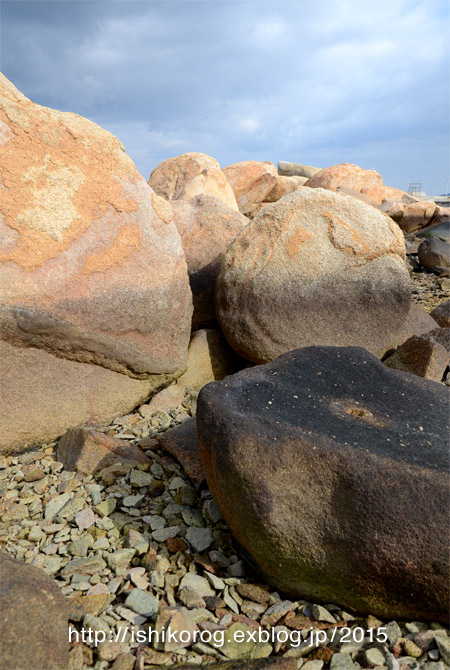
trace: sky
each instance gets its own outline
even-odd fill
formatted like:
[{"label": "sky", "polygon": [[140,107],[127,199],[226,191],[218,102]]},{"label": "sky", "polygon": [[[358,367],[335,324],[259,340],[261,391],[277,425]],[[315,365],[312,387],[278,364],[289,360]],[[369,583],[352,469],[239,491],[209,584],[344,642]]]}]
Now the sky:
[{"label": "sky", "polygon": [[347,161],[380,172],[386,184],[407,190],[410,182],[420,182],[428,195],[444,194],[450,174],[449,147],[449,5],[447,0],[161,0],[0,0],[0,69],[30,100],[46,106],[83,115],[119,137],[144,178],[164,159],[194,150],[216,157],[222,167],[243,160],[284,160],[323,167]]}]

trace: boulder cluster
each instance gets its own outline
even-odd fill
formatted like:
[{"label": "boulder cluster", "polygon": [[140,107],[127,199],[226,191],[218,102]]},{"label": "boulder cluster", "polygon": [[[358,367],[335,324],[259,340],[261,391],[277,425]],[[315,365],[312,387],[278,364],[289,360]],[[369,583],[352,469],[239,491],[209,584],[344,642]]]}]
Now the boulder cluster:
[{"label": "boulder cluster", "polygon": [[[70,661],[61,636],[69,619],[95,629],[105,608],[109,631],[123,618],[137,628],[190,630],[189,643],[155,649],[150,656],[155,667],[188,654],[189,667],[224,658],[235,664],[216,667],[357,670],[361,667],[442,670],[450,659],[448,638],[449,560],[448,396],[450,351],[450,301],[444,301],[450,269],[449,210],[386,185],[378,173],[346,162],[323,169],[287,162],[242,161],[223,168],[208,154],[188,153],[163,161],[145,182],[118,139],[87,119],[34,104],[0,74],[0,160],[2,176],[0,215],[0,508],[7,553],[0,555],[4,585],[0,617],[6,670],[39,668],[81,670],[95,663],[88,646],[72,646]],[[391,644],[340,649],[327,638],[300,654],[290,644],[233,647],[229,631],[238,626],[261,630],[327,625],[332,630],[361,617],[435,622],[417,630],[403,628]],[[96,670],[153,667],[127,640],[97,658]],[[440,283],[441,297],[431,315],[411,299],[411,273],[432,273]],[[29,590],[33,591],[27,622],[30,645],[18,654],[14,643]],[[192,642],[197,631],[226,631],[230,648]],[[103,605],[75,609],[77,593]],[[234,544],[227,559],[220,539],[231,530]],[[47,610],[50,623],[39,638],[39,624]],[[164,559],[162,575],[151,576]],[[263,587],[250,583],[251,570]],[[413,636],[428,633],[427,644]]]}]

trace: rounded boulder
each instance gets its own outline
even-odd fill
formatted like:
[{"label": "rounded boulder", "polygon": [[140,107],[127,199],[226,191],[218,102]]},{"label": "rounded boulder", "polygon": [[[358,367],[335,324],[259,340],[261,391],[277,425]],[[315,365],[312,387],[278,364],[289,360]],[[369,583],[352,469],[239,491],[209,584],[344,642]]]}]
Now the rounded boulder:
[{"label": "rounded boulder", "polygon": [[266,362],[289,350],[310,345],[362,346],[380,357],[391,347],[393,336],[401,327],[409,311],[411,295],[408,271],[404,262],[405,250],[402,232],[391,219],[374,208],[353,198],[321,189],[304,188],[265,208],[234,241],[224,256],[220,273],[216,283],[216,314],[226,338],[238,354],[255,363]]}]

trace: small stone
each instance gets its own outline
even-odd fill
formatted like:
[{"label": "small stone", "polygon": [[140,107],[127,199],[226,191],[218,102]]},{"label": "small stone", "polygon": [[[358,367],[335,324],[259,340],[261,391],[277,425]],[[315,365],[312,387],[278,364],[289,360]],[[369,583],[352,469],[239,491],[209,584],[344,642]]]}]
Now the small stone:
[{"label": "small stone", "polygon": [[404,644],[403,645],[405,654],[414,658],[418,658],[422,655],[423,651],[420,647],[411,640],[405,640]]},{"label": "small stone", "polygon": [[157,497],[163,494],[165,489],[164,483],[163,481],[156,479],[149,486],[148,490],[151,497]]},{"label": "small stone", "polygon": [[179,533],[180,527],[178,526],[171,526],[167,528],[156,529],[158,530],[153,531],[152,536],[157,542],[164,542],[170,537],[175,537]]},{"label": "small stone", "polygon": [[204,502],[203,509],[203,514],[213,523],[217,523],[223,517],[220,513],[214,500],[210,499]]},{"label": "small stone", "polygon": [[166,541],[167,548],[171,553],[184,552],[187,550],[187,545],[185,541],[181,538],[173,538],[169,537]]},{"label": "small stone", "polygon": [[330,623],[336,623],[336,620],[326,608],[316,604],[312,604],[312,614],[316,621],[322,621]]},{"label": "small stone", "polygon": [[169,484],[169,490],[177,490],[185,486],[186,484],[185,480],[184,480],[180,477],[174,477]]},{"label": "small stone", "polygon": [[137,495],[132,495],[126,496],[123,500],[123,505],[126,507],[136,507],[141,503],[145,496],[140,494],[135,494]]},{"label": "small stone", "polygon": [[31,465],[26,465],[22,467],[22,471],[24,478],[26,482],[34,482],[42,479],[45,475],[44,469],[40,465],[34,464],[29,464]]},{"label": "small stone", "polygon": [[108,661],[113,661],[117,658],[121,651],[119,643],[111,640],[110,642],[109,640],[99,644],[97,650],[98,655],[101,660]]},{"label": "small stone", "polygon": [[428,627],[425,623],[421,622],[407,622],[409,623],[405,623],[405,627],[409,633],[413,633],[424,632],[428,629]]},{"label": "small stone", "polygon": [[149,617],[156,613],[159,607],[159,599],[148,592],[134,587],[127,597],[124,604],[142,616]]},{"label": "small stone", "polygon": [[148,589],[149,583],[145,576],[145,567],[137,567],[129,570],[128,574],[127,576],[136,587],[144,591]]},{"label": "small stone", "polygon": [[93,511],[90,507],[88,507],[78,512],[75,516],[75,521],[77,525],[80,530],[88,529],[95,523],[96,517]]},{"label": "small stone", "polygon": [[147,486],[151,485],[154,480],[153,476],[150,474],[141,470],[133,469],[130,473],[130,482],[131,486],[140,487]]},{"label": "small stone", "polygon": [[264,604],[269,601],[269,592],[263,588],[257,585],[253,584],[244,584],[237,584],[236,589],[238,593],[242,598],[247,599],[253,601],[257,603]]},{"label": "small stone", "polygon": [[71,542],[68,546],[68,550],[72,555],[80,557],[85,557],[89,549],[93,544],[93,540],[92,536],[88,535],[83,538],[77,539]]},{"label": "small stone", "polygon": [[202,516],[197,510],[193,510],[189,508],[185,507],[181,511],[181,513],[183,520],[187,526],[202,528],[206,525]]},{"label": "small stone", "polygon": [[235,562],[227,568],[227,571],[229,575],[237,577],[241,577],[245,575],[245,569],[244,562],[241,560]]},{"label": "small stone", "polygon": [[135,554],[135,550],[132,548],[128,548],[126,549],[119,549],[112,553],[107,555],[108,566],[118,574],[125,572],[131,560]]},{"label": "small stone", "polygon": [[58,515],[69,501],[73,499],[74,493],[64,493],[54,497],[47,503],[45,507],[44,518],[47,520],[51,520],[58,516]]},{"label": "small stone", "polygon": [[254,630],[247,625],[242,623],[235,623],[224,632],[224,644],[220,646],[211,642],[212,646],[216,647],[223,654],[231,659],[249,659],[266,658],[272,653],[272,647],[269,643],[261,642],[254,642],[249,638],[248,633],[254,633]]},{"label": "small stone", "polygon": [[383,622],[378,619],[372,615],[369,615],[366,620],[366,627],[368,630],[373,629],[377,629],[383,626]]},{"label": "small stone", "polygon": [[115,511],[117,504],[116,498],[107,498],[95,506],[95,511],[102,517],[108,517]]},{"label": "small stone", "polygon": [[267,610],[261,619],[261,625],[271,627],[276,623],[284,616],[295,608],[295,606],[292,602],[288,601],[282,601],[276,603],[267,609]]},{"label": "small stone", "polygon": [[226,585],[224,581],[218,577],[213,574],[206,571],[205,570],[204,575],[209,582],[216,591],[220,591],[224,589]]},{"label": "small stone", "polygon": [[182,579],[179,586],[179,591],[185,588],[190,590],[196,593],[199,597],[210,596],[214,596],[215,593],[205,578],[195,574],[191,573],[187,573]]},{"label": "small stone", "polygon": [[113,600],[113,595],[106,593],[100,593],[98,594],[94,594],[78,595],[67,600],[69,619],[73,621],[81,621],[87,613],[96,616],[102,612]]},{"label": "small stone", "polygon": [[31,542],[39,542],[44,536],[45,538],[45,534],[39,526],[33,526],[30,530],[29,534],[27,539]]},{"label": "small stone", "polygon": [[364,659],[366,664],[368,668],[373,668],[377,666],[384,666],[386,661],[385,656],[381,650],[375,647],[364,650]]},{"label": "small stone", "polygon": [[350,654],[342,653],[335,653],[332,657],[330,663],[330,670],[356,670],[356,667],[352,660]]},{"label": "small stone", "polygon": [[13,503],[2,515],[3,522],[12,521],[20,521],[29,518],[29,511],[27,505],[20,503]]},{"label": "small stone", "polygon": [[440,653],[443,661],[450,666],[450,638],[435,634],[435,640],[437,644]]},{"label": "small stone", "polygon": [[211,528],[199,528],[191,527],[187,529],[186,538],[190,544],[191,544],[195,551],[201,552],[205,550],[213,543],[214,539],[213,534]]},{"label": "small stone", "polygon": [[138,554],[143,554],[147,552],[149,547],[149,540],[144,537],[143,535],[134,529],[129,529],[126,539],[126,546],[133,548],[135,548]]},{"label": "small stone", "polygon": [[103,537],[99,537],[99,539],[94,542],[93,547],[92,547],[94,551],[101,550],[109,550],[110,546],[110,542],[109,541],[106,537],[102,536]]},{"label": "small stone", "polygon": [[152,531],[160,529],[164,527],[165,527],[166,523],[165,519],[163,517],[156,515],[147,515],[149,516],[144,516],[142,517],[142,521],[143,521],[149,525]]},{"label": "small stone", "polygon": [[310,660],[312,661],[308,661],[303,665],[301,666],[303,670],[322,670],[323,664],[324,666],[324,661],[320,660]]},{"label": "small stone", "polygon": [[239,614],[239,608],[237,603],[231,595],[229,591],[229,589],[228,585],[227,585],[224,590],[222,595],[223,599],[228,607],[236,614]]},{"label": "small stone", "polygon": [[106,568],[106,562],[99,556],[91,556],[86,558],[78,558],[71,561],[64,567],[61,573],[62,577],[66,579],[76,574],[85,575],[92,575],[96,574],[105,568]]},{"label": "small stone", "polygon": [[388,641],[390,646],[394,645],[402,635],[401,629],[400,628],[396,621],[392,621],[384,626],[384,632],[386,633]]},{"label": "small stone", "polygon": [[86,614],[83,619],[83,626],[85,629],[89,629],[95,632],[104,632],[108,637],[111,633],[111,629],[108,623],[104,619],[90,614]]},{"label": "small stone", "polygon": [[131,670],[135,667],[136,657],[131,654],[127,653],[121,653],[116,659],[112,667],[112,670]]},{"label": "small stone", "polygon": [[429,631],[417,633],[413,638],[415,643],[424,651],[428,651],[431,644],[434,640],[434,636],[433,631],[429,630]]}]

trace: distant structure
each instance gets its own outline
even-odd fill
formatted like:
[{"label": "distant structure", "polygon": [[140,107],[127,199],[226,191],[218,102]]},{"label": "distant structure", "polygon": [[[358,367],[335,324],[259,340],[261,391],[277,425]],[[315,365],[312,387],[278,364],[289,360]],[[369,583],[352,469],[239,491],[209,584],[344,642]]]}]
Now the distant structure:
[{"label": "distant structure", "polygon": [[408,194],[417,198],[422,198],[426,196],[426,193],[422,191],[422,183],[416,182],[410,182],[408,190]]}]

